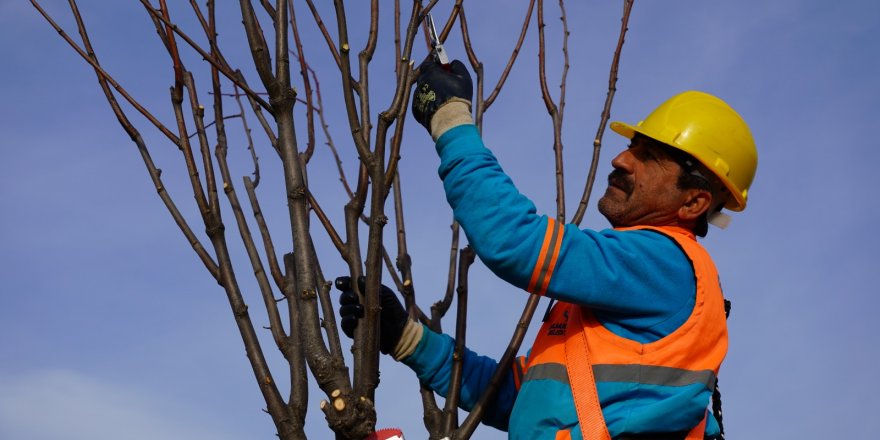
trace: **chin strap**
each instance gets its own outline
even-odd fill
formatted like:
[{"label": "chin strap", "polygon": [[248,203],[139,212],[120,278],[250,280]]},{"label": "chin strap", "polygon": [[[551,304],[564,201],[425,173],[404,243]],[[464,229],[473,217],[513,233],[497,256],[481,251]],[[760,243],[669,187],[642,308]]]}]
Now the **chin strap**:
[{"label": "chin strap", "polygon": [[732,217],[726,214],[719,211],[712,214],[708,215],[707,222],[721,229],[726,229],[729,225],[732,220]]}]

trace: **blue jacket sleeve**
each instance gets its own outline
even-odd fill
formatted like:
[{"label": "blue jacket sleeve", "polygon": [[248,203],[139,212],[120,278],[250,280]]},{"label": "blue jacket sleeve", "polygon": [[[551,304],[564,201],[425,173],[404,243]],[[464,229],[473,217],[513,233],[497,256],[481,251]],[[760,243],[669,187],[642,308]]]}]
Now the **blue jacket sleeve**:
[{"label": "blue jacket sleeve", "polygon": [[602,318],[613,321],[621,327],[612,331],[643,333],[659,326],[658,335],[669,332],[668,326],[679,318],[682,323],[692,309],[695,289],[692,266],[684,253],[671,238],[652,231],[580,230],[574,225],[559,225],[554,219],[537,214],[534,204],[517,190],[490,150],[485,147],[474,125],[461,125],[447,131],[437,140],[436,148],[441,160],[439,171],[448,200],[471,245],[483,263],[499,277],[518,287],[564,301],[589,306]]},{"label": "blue jacket sleeve", "polygon": [[[423,336],[413,353],[401,361],[415,371],[421,382],[442,396],[448,395],[454,347],[454,341],[450,336],[434,333],[425,326]],[[472,409],[488,385],[497,366],[497,362],[489,357],[479,355],[466,348],[463,359],[463,371],[459,407],[467,411]],[[509,417],[516,397],[517,391],[511,370],[504,379],[494,399],[487,407],[481,422],[507,432]]]}]

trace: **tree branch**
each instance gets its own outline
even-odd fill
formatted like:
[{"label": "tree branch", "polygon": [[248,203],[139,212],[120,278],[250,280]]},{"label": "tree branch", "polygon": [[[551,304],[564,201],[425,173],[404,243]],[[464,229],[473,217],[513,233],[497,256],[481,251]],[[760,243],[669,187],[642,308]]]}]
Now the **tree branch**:
[{"label": "tree branch", "polygon": [[[210,274],[219,281],[219,271],[217,265],[193,232],[173,201],[161,179],[161,170],[156,167],[145,143],[139,132],[130,122],[112,92],[109,84],[115,84],[114,88],[118,91],[122,88],[101,68],[96,55],[93,50],[80,13],[74,0],[69,2],[87,53],[78,47],[74,41],[54,22],[36,1],[32,1],[32,5],[39,11],[47,21],[94,69],[100,86],[119,123],[136,145],[159,196],[187,240]],[[171,133],[174,142],[179,144],[179,139]],[[124,96],[128,95],[120,92]]]},{"label": "tree branch", "polygon": [[208,62],[215,66],[229,79],[237,84],[244,92],[248,94],[266,110],[272,109],[269,104],[260,98],[258,94],[248,87],[246,83],[240,82],[234,73],[222,62],[213,58],[189,37],[189,36],[182,32],[177,25],[167,21],[152,8],[147,0],[140,0],[144,5],[150,14],[160,20],[169,27],[182,38]]},{"label": "tree branch", "polygon": [[305,60],[304,49],[300,37],[299,28],[296,20],[294,2],[289,2],[290,23],[295,44],[297,57],[300,68],[300,74],[302,78],[305,97],[307,125],[307,144],[305,152],[303,154],[303,162],[308,163],[314,151],[315,145],[314,110],[311,84],[308,72],[308,65]]},{"label": "tree branch", "polygon": [[[125,90],[112,76],[101,67],[90,45],[84,37],[84,44],[86,44],[86,50],[81,49],[62,28],[50,17],[36,0],[31,0],[32,5],[37,9],[44,18],[69,45],[94,69],[102,88],[107,88],[111,87],[124,97],[126,101],[130,104],[176,145],[180,143],[179,138],[160,122]],[[85,29],[78,11],[75,1],[70,1],[71,7],[74,11],[81,36],[84,35]]]},{"label": "tree branch", "polygon": [[519,54],[525,39],[526,34],[530,24],[531,18],[535,3],[535,0],[530,0],[526,15],[516,44],[500,77],[498,82],[488,98],[485,99],[483,106],[484,109],[488,109],[492,105],[499,94],[501,89],[505,83],[508,76]]},{"label": "tree branch", "polygon": [[465,247],[460,254],[459,264],[458,297],[456,321],[455,346],[453,354],[453,362],[450,377],[450,383],[444,410],[444,432],[450,433],[458,427],[458,407],[460,396],[463,367],[463,359],[466,340],[468,280],[469,268],[475,260],[475,254],[470,247]]},{"label": "tree branch", "polygon": [[460,227],[457,221],[453,221],[451,226],[452,234],[450,249],[448,277],[446,291],[443,299],[431,306],[431,323],[429,327],[434,331],[438,333],[442,332],[441,320],[448,310],[451,304],[453,295],[454,294],[459,243],[459,235]]},{"label": "tree branch", "polygon": [[559,109],[550,96],[546,74],[546,51],[544,33],[545,24],[543,10],[543,0],[538,0],[538,12],[539,58],[539,75],[542,94],[545,105],[553,123],[553,146],[555,161],[555,165],[557,213],[557,220],[564,223],[565,213],[564,180],[561,132],[562,118]]}]

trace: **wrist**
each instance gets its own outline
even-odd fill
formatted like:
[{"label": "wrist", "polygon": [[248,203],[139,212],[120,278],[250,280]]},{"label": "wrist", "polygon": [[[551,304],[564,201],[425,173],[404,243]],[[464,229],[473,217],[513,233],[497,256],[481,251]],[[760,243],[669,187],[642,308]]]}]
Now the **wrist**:
[{"label": "wrist", "polygon": [[452,128],[461,125],[474,123],[471,114],[471,103],[461,98],[452,98],[440,107],[431,118],[430,125],[430,129],[432,137],[435,141],[447,131]]},{"label": "wrist", "polygon": [[423,335],[424,330],[422,325],[414,320],[408,319],[403,329],[401,336],[392,353],[392,355],[395,360],[400,361],[411,355],[415,350]]}]

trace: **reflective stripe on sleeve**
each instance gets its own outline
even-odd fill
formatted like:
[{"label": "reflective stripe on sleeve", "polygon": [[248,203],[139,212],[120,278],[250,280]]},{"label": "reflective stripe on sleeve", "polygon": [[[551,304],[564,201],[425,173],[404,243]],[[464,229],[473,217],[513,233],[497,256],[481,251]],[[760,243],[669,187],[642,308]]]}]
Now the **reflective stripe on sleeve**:
[{"label": "reflective stripe on sleeve", "polygon": [[530,280],[527,290],[535,294],[543,296],[548,288],[557,259],[561,245],[564,227],[554,219],[548,217],[548,222],[540,252],[532,274]]}]

